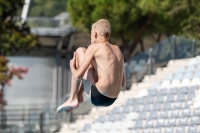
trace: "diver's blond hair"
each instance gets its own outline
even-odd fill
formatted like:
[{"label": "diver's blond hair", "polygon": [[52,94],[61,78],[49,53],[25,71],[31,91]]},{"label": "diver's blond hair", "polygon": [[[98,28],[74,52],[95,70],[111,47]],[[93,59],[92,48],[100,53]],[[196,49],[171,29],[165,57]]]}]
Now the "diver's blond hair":
[{"label": "diver's blond hair", "polygon": [[99,20],[92,25],[92,30],[96,32],[97,32],[98,36],[102,37],[109,38],[111,34],[111,28],[110,24],[107,20],[103,19],[101,19]]}]

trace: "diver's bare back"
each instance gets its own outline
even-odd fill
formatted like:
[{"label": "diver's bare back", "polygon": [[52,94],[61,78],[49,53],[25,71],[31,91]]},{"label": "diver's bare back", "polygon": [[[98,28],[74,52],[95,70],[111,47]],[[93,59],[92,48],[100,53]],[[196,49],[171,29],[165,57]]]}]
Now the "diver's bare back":
[{"label": "diver's bare back", "polygon": [[107,43],[95,43],[91,45],[96,45],[97,50],[94,55],[94,58],[92,59],[92,63],[94,67],[98,80],[96,83],[96,85],[98,89],[103,95],[113,98],[117,97],[121,89],[122,84],[123,72],[123,65],[124,61],[123,56],[118,46]]}]

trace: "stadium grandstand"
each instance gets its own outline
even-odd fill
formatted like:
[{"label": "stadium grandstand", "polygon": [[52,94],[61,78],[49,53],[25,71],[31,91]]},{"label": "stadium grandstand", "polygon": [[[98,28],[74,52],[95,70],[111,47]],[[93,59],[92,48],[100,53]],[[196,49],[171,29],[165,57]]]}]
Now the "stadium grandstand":
[{"label": "stadium grandstand", "polygon": [[[153,71],[154,75],[145,75],[141,82],[131,84],[130,90],[122,91],[119,96],[116,102],[110,108],[97,107],[93,107],[89,114],[79,116],[75,122],[70,124],[63,124],[59,133],[75,132],[84,133],[196,133],[200,132],[200,127],[199,123],[200,111],[199,99],[200,95],[199,91],[200,79],[200,57],[197,56],[193,58],[192,45],[184,45],[185,40],[179,41],[184,38],[177,37],[176,41],[170,40],[175,38],[172,36],[161,43],[148,50],[150,54],[149,55],[145,52],[129,61],[127,68],[127,79],[132,80],[130,76],[133,72],[137,63],[142,62],[139,60],[144,60],[142,65],[150,67],[152,65],[144,65],[148,62],[160,63],[166,59],[167,63],[165,67],[159,67]],[[168,54],[160,52],[158,52],[166,55],[159,61],[159,56],[156,54],[158,51],[151,54],[154,51],[161,45],[170,45],[169,42],[179,42],[182,48],[177,54],[176,51],[170,50]],[[145,60],[145,58],[150,56],[153,57],[153,61]],[[172,60],[167,61],[167,58],[175,58]],[[191,58],[179,59],[185,57],[188,56]],[[198,48],[194,48],[197,54]],[[176,48],[178,48],[178,44],[176,43]],[[186,48],[190,46],[190,50]],[[150,68],[149,71],[152,73]]]}]

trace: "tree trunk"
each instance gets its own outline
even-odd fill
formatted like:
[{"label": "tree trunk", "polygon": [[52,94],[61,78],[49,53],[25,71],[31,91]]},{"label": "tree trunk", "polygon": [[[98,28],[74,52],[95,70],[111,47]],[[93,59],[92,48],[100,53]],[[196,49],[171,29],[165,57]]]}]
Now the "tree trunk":
[{"label": "tree trunk", "polygon": [[145,49],[144,48],[143,40],[141,38],[140,41],[139,40],[140,43],[141,51],[142,53]]},{"label": "tree trunk", "polygon": [[150,25],[153,15],[150,16],[143,19],[143,22],[139,28],[132,44],[128,47],[126,47],[124,54],[125,61],[126,61],[130,58],[131,54],[137,45],[141,38],[141,36],[144,30]]},{"label": "tree trunk", "polygon": [[157,39],[157,43],[159,43],[161,38],[161,33],[159,33]]}]

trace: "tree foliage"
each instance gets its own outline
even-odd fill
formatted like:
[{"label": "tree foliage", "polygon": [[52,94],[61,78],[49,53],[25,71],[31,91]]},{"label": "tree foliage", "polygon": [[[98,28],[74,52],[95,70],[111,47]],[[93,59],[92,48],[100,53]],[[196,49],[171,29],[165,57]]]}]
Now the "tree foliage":
[{"label": "tree foliage", "polygon": [[10,83],[10,81],[14,75],[21,79],[22,78],[21,74],[26,73],[28,69],[21,68],[23,67],[17,68],[12,67],[10,70],[7,65],[8,61],[5,56],[19,51],[27,51],[34,47],[39,46],[40,46],[40,44],[37,38],[37,37],[30,33],[30,29],[29,28],[25,23],[21,24],[20,19],[16,20],[14,17],[17,12],[18,9],[22,8],[23,4],[24,4],[24,0],[17,0],[13,1],[9,0],[0,0],[0,100],[3,105],[5,103],[2,98],[3,94],[2,93],[2,89],[5,85]]},{"label": "tree foliage", "polygon": [[[104,18],[108,20],[111,24],[112,28],[112,36],[116,38],[121,38],[124,47],[123,52],[126,60],[128,59],[136,46],[142,39],[145,36],[153,34],[159,34],[164,32],[168,34],[179,34],[186,35],[192,37],[197,36],[193,34],[199,34],[198,28],[193,27],[194,23],[199,24],[198,17],[200,20],[199,11],[199,4],[194,3],[200,3],[196,0],[175,0],[177,1],[171,0],[130,0],[132,1],[124,0],[113,1],[107,0],[95,0],[91,1],[83,0],[68,0],[68,11],[69,11],[72,23],[77,29],[84,31],[90,31],[91,25],[99,19]],[[186,33],[189,28],[191,32]]]},{"label": "tree foliage", "polygon": [[20,23],[20,19],[15,21],[14,16],[19,8],[22,8],[24,0],[6,1],[8,0],[0,0],[0,53],[3,54],[10,54],[17,51],[21,50],[22,51],[26,51],[36,46],[38,46],[40,45],[38,40],[37,37],[30,33],[30,30],[26,23],[22,24]]},{"label": "tree foliage", "polygon": [[179,27],[179,29],[177,33],[178,34],[191,38],[194,38],[199,40],[200,38],[200,3],[198,0],[179,0],[177,1],[172,1],[173,4],[170,6],[172,6],[168,13],[172,22],[174,22],[174,20],[177,24],[177,27]]}]

